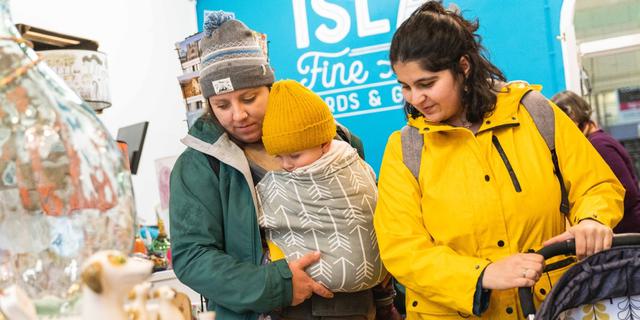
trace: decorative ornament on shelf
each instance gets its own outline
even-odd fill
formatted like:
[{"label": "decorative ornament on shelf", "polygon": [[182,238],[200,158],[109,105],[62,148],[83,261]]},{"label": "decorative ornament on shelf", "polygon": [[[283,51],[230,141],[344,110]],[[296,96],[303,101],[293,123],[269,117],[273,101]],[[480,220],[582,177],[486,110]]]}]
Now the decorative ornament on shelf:
[{"label": "decorative ornament on shelf", "polygon": [[147,257],[148,251],[146,247],[144,242],[140,236],[139,233],[136,233],[134,244],[133,253],[142,255],[143,257]]},{"label": "decorative ornament on shelf", "polygon": [[41,62],[36,54],[21,37],[10,18],[8,0],[0,0],[0,158],[0,253],[0,270],[10,271],[0,277],[0,289],[15,284],[23,288],[38,307],[40,314],[63,314],[72,308],[72,302],[76,300],[77,286],[80,276],[80,267],[91,254],[102,249],[116,249],[128,253],[132,248],[134,237],[135,208],[130,173],[116,144],[90,107],[81,99],[45,64]]},{"label": "decorative ornament on shelf", "polygon": [[38,53],[43,59],[70,87],[98,113],[102,112],[102,110],[111,106],[111,100],[108,82],[109,78],[108,73],[106,56],[103,52],[86,50],[53,50],[39,51]]},{"label": "decorative ornament on shelf", "polygon": [[29,44],[58,75],[84,100],[91,106],[96,113],[101,113],[103,109],[111,107],[111,100],[109,91],[107,62],[106,55],[98,51],[98,43],[92,40],[59,33],[23,24],[17,24],[16,26],[24,38]]},{"label": "decorative ornament on shelf", "polygon": [[161,271],[166,269],[170,267],[170,241],[166,232],[163,219],[162,220],[158,214],[156,214],[157,218],[158,229],[158,233],[157,238],[153,240],[152,245],[151,254],[156,257],[151,257],[154,262],[154,271]]}]

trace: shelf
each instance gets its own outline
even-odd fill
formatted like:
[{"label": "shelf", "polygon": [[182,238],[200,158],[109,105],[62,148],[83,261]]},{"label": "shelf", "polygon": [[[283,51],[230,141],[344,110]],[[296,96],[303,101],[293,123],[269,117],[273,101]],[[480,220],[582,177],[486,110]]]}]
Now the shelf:
[{"label": "shelf", "polygon": [[189,298],[192,305],[200,305],[201,298],[199,294],[180,282],[177,278],[173,270],[171,269],[152,273],[148,281],[152,283],[153,287],[168,286],[176,290],[176,291],[185,293]]},{"label": "shelf", "polygon": [[198,95],[196,96],[188,97],[186,100],[187,103],[191,103],[199,101],[203,101],[204,103],[204,97],[202,95]]},{"label": "shelf", "polygon": [[181,64],[182,68],[182,69],[186,69],[200,63],[201,61],[200,57],[190,60],[187,61]]},{"label": "shelf", "polygon": [[182,83],[188,82],[189,81],[194,78],[196,78],[199,76],[199,72],[195,71],[194,72],[186,73],[182,75],[177,77],[178,81]]},{"label": "shelf", "polygon": [[149,281],[153,282],[167,280],[176,278],[174,271],[171,269],[167,270],[165,270],[152,273],[149,279]]}]

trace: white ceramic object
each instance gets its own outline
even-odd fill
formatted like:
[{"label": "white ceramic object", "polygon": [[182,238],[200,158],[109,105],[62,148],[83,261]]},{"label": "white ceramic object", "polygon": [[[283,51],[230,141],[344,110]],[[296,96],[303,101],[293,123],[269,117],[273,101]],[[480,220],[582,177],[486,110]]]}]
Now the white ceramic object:
[{"label": "white ceramic object", "polygon": [[119,251],[111,250],[106,250],[95,253],[83,264],[81,276],[83,281],[82,300],[82,319],[103,320],[124,320],[128,318],[123,306],[126,297],[133,287],[137,284],[144,281],[150,276],[153,265],[152,261],[134,258],[128,258]]},{"label": "white ceramic object", "polygon": [[179,309],[173,302],[176,296],[176,291],[168,286],[162,286],[153,290],[153,296],[158,299],[158,319],[166,319],[187,320],[191,319],[184,319],[182,312]]},{"label": "white ceramic object", "polygon": [[125,310],[128,315],[129,319],[144,320],[149,320],[153,319],[150,314],[147,308],[149,293],[151,289],[151,282],[143,282],[143,283],[136,285],[131,291],[129,295],[129,300],[133,300],[129,304],[125,306]]}]

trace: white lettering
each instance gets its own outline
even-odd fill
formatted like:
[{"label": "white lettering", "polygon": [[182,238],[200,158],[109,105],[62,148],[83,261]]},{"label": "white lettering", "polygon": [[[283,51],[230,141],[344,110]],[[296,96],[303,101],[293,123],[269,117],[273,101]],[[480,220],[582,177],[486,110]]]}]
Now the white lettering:
[{"label": "white lettering", "polygon": [[325,103],[327,104],[331,112],[331,113],[335,113],[335,101],[333,97],[329,96],[324,98]]},{"label": "white lettering", "polygon": [[332,62],[332,58],[339,58],[344,56],[349,52],[349,47],[337,53],[330,53],[310,51],[300,56],[297,63],[297,69],[299,74],[304,77],[299,81],[312,90],[318,81],[326,89],[336,86],[338,80],[341,85],[345,86],[351,84],[361,84],[367,81],[369,73],[364,67],[362,61],[356,60],[351,63],[347,69],[344,62]]},{"label": "white lettering", "polygon": [[323,61],[323,72],[322,83],[325,88],[331,88],[335,86],[336,78],[336,73],[341,70],[342,75],[344,72],[344,64],[339,62],[333,65],[331,73],[327,72],[329,68],[329,61],[324,60],[326,61]]},{"label": "white lettering", "polygon": [[357,110],[360,106],[360,102],[358,98],[358,94],[354,92],[347,95],[343,94],[334,96],[330,96],[323,98],[325,102],[329,107],[332,113],[341,113],[350,110]]},{"label": "white lettering", "polygon": [[351,103],[351,109],[358,109],[360,105],[360,101],[359,101],[357,93],[354,92],[354,93],[349,94],[349,100]]},{"label": "white lettering", "polygon": [[413,12],[424,3],[427,1],[425,0],[400,0],[398,3],[397,17],[396,21],[397,21],[396,29],[409,17],[410,17]]},{"label": "white lettering", "polygon": [[369,105],[372,107],[377,107],[381,105],[381,99],[379,95],[379,91],[374,89],[369,92]]},{"label": "white lettering", "polygon": [[391,91],[392,95],[392,99],[394,103],[402,103],[404,100],[404,98],[402,94],[402,90],[400,86],[394,86]]},{"label": "white lettering", "polygon": [[390,23],[388,19],[383,19],[375,21],[371,21],[370,18],[368,4],[368,0],[355,0],[355,8],[356,16],[357,32],[359,37],[364,37],[372,35],[381,34],[386,33],[390,31]]},{"label": "white lettering", "polygon": [[349,104],[348,99],[346,95],[338,95],[336,98],[337,111],[339,112],[343,112],[347,110],[349,108]]},{"label": "white lettering", "polygon": [[344,80],[346,81],[344,82],[349,83],[353,82],[357,84],[362,84],[367,79],[368,75],[368,71],[365,71],[364,68],[362,61],[356,60],[351,65],[349,69],[349,73],[348,78]]},{"label": "white lettering", "polygon": [[390,61],[388,60],[378,60],[376,63],[376,65],[381,66],[389,66],[389,67],[388,71],[379,73],[379,77],[383,80],[391,78],[393,75],[393,71],[390,66]]},{"label": "white lettering", "polygon": [[306,9],[305,0],[292,0],[295,28],[296,41],[296,45],[298,49],[305,48],[309,47],[310,42],[309,39],[308,23]]},{"label": "white lettering", "polygon": [[325,24],[320,25],[316,30],[315,35],[321,41],[327,43],[337,43],[344,39],[350,31],[351,21],[349,14],[345,9],[338,5],[327,2],[324,0],[311,0],[312,9],[320,16],[335,21],[336,26],[332,29]]}]

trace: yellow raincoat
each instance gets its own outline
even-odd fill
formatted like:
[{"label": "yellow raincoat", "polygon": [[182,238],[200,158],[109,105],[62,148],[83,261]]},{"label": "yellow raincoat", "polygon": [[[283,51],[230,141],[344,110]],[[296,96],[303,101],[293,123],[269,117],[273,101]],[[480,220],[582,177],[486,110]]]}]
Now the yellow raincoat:
[{"label": "yellow raincoat", "polygon": [[[418,183],[403,162],[400,132],[394,132],[390,137],[383,157],[379,182],[379,198],[374,220],[382,259],[388,270],[406,287],[408,319],[449,319],[476,318],[472,315],[474,295],[480,274],[489,263],[507,256],[539,248],[544,241],[565,231],[565,217],[559,212],[561,193],[548,148],[529,114],[519,101],[528,90],[540,88],[519,83],[510,85],[499,93],[495,111],[485,119],[476,135],[464,128],[426,122],[425,118],[410,119],[409,124],[419,129],[425,140]],[[595,149],[565,114],[554,105],[556,148],[571,207],[568,219],[573,224],[589,217],[613,228],[622,217],[624,189]],[[516,290],[492,290],[489,308],[482,315],[482,319],[516,319],[522,317]],[[534,290],[536,297],[541,301],[565,268],[541,280]],[[515,174],[513,179],[494,142],[496,138]]]}]

